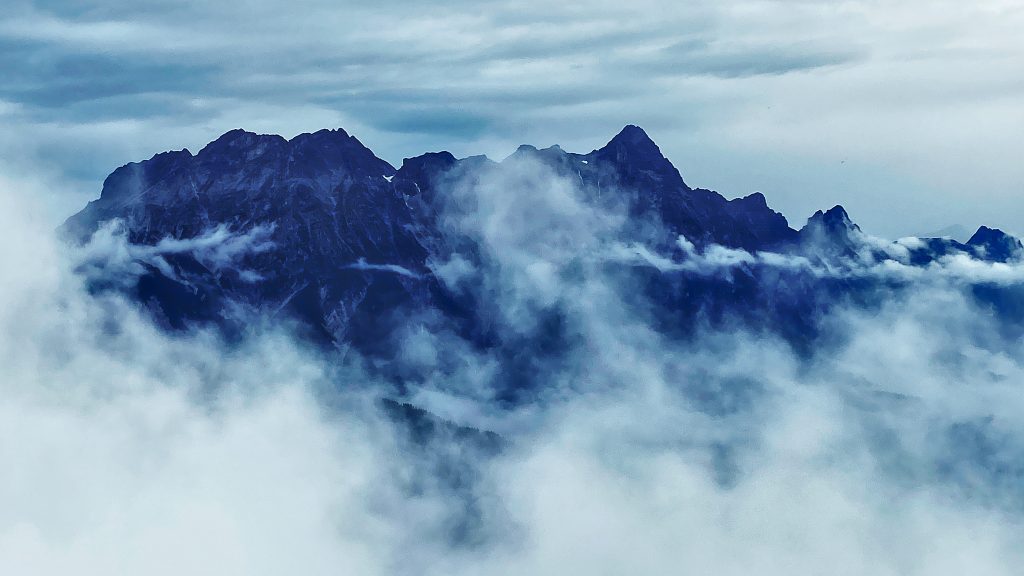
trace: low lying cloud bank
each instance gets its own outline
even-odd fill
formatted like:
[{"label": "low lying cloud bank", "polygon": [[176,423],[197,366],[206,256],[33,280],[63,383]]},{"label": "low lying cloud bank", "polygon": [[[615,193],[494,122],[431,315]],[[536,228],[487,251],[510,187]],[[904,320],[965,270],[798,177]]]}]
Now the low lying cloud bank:
[{"label": "low lying cloud bank", "polygon": [[[226,343],[210,330],[168,335],[115,292],[89,292],[90,274],[126,269],[121,265],[83,272],[83,264],[114,256],[125,265],[185,249],[205,253],[211,265],[228,266],[243,250],[258,250],[266,236],[217,230],[196,240],[133,248],[108,229],[82,252],[66,248],[32,218],[23,193],[6,183],[0,191],[0,363],[0,572],[7,574],[659,574],[1015,574],[1024,559],[1023,447],[1022,343],[1003,334],[999,319],[980,310],[958,281],[965,278],[1015,282],[1020,266],[951,258],[911,273],[895,265],[876,262],[916,282],[875,310],[842,309],[829,316],[837,340],[811,358],[798,355],[781,339],[742,330],[712,331],[685,342],[665,336],[626,302],[633,288],[605,265],[610,260],[634,261],[667,270],[677,267],[816,266],[775,256],[680,243],[685,259],[665,257],[617,238],[618,218],[585,202],[574,185],[535,166],[520,166],[453,187],[450,232],[472,239],[478,250],[437,264],[442,279],[482,298],[495,329],[532,343],[525,358],[512,351],[481,350],[436,325],[409,325],[401,361],[418,372],[404,398],[455,424],[499,432],[504,442],[498,451],[473,451],[452,431],[411,439],[406,425],[380,410],[378,399],[396,391],[352,362],[338,363],[274,330],[257,330],[241,343]],[[520,375],[530,380],[532,402],[505,403],[497,384]],[[384,264],[362,263],[360,269],[402,274]],[[550,347],[533,344],[554,332]]]}]

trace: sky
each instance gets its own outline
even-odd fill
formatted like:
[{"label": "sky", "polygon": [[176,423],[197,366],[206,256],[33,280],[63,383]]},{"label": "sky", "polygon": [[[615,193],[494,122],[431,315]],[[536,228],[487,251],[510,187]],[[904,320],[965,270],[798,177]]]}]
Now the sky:
[{"label": "sky", "polygon": [[889,238],[925,233],[958,224],[972,230],[982,223],[1024,233],[1024,164],[1019,161],[1024,142],[1024,36],[1024,4],[1011,0],[969,2],[856,0],[839,2],[725,0],[711,3],[657,1],[556,3],[527,0],[430,3],[394,0],[372,2],[252,0],[229,4],[192,0],[164,1],[10,0],[0,16],[0,165],[7,179],[43,181],[49,218],[55,225],[98,195],[103,178],[116,167],[170,149],[196,149],[233,127],[290,136],[327,127],[343,127],[392,164],[427,151],[446,149],[460,156],[482,153],[501,159],[523,143],[587,152],[602,145],[627,123],[643,126],[692,186],[712,188],[731,198],[759,191],[798,228],[812,212],[841,203],[866,231]]}]

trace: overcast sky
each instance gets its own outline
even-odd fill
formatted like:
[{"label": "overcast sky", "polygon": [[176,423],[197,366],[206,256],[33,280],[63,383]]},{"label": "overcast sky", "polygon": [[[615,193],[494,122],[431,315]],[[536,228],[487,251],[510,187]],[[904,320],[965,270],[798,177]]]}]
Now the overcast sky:
[{"label": "overcast sky", "polygon": [[893,237],[961,224],[971,229],[983,223],[1024,233],[1024,4],[1017,0],[952,1],[936,0],[822,2],[725,0],[711,3],[642,0],[586,3],[380,0],[369,2],[251,0],[227,4],[202,0],[39,0],[7,0],[0,19],[0,166],[8,177],[46,181],[55,223],[98,195],[102,180],[114,167],[167,149],[198,148],[221,133],[237,127],[289,136],[326,127],[344,127],[392,164],[429,150],[447,149],[458,155],[484,153],[501,159],[522,142],[584,152],[600,146],[628,122],[643,125],[692,186],[713,188],[732,198],[758,190],[798,228],[814,210],[841,203],[868,232]]}]

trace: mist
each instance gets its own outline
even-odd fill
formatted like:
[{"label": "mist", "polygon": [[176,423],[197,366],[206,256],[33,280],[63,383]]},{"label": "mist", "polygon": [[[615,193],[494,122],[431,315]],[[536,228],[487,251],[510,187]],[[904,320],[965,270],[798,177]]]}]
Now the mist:
[{"label": "mist", "polygon": [[[140,261],[157,266],[164,254],[186,251],[224,268],[265,247],[267,231],[215,229],[197,237],[134,247],[114,224],[80,248],[66,244],[47,226],[42,188],[25,180],[0,182],[0,363],[0,572],[11,574],[665,574],[1015,574],[1024,556],[1020,411],[1023,349],[1000,317],[971,298],[970,282],[1019,283],[1022,266],[952,257],[918,270],[864,256],[827,271],[767,253],[753,254],[676,239],[677,250],[667,254],[648,247],[658,231],[627,221],[622,207],[528,157],[449,178],[439,206],[450,252],[432,271],[449,289],[472,302],[503,348],[482,348],[436,316],[410,318],[400,333],[394,372],[411,375],[401,392],[371,361],[312,348],[283,325],[253,317],[241,339],[228,339],[210,327],[170,332],[117,290],[95,290],[97,278],[124,279]],[[733,324],[704,324],[685,338],[662,330],[655,308],[646,306],[634,271],[682,271],[729,278],[730,269],[752,263],[839,277],[873,275],[900,281],[872,308],[843,304],[821,318],[827,333],[808,355],[773,333]],[[419,439],[381,406],[381,398],[408,402],[451,424]],[[387,262],[346,264],[371,273],[409,275]],[[466,440],[467,431],[495,433],[502,441],[486,449]]]}]

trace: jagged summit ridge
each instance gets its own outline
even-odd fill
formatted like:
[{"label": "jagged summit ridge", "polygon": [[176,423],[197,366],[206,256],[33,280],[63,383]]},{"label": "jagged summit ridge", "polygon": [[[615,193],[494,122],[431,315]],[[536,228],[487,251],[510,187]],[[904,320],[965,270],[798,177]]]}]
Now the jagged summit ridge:
[{"label": "jagged summit ridge", "polygon": [[995,261],[1004,262],[1019,258],[1024,252],[1024,245],[1017,239],[998,229],[981,226],[968,241],[967,245],[979,251],[981,256]]},{"label": "jagged summit ridge", "polygon": [[854,223],[843,206],[837,205],[832,208],[824,212],[820,210],[816,211],[808,220],[801,232],[805,231],[809,232],[819,229],[825,233],[832,235],[847,235],[853,233],[861,233],[860,227]]},{"label": "jagged summit ridge", "polygon": [[663,154],[660,149],[644,130],[634,125],[627,125],[603,147],[588,155],[596,160],[616,164],[622,168],[622,175],[627,183],[636,184],[644,178],[653,178],[666,185],[682,187],[688,189],[679,172]]},{"label": "jagged summit ridge", "polygon": [[626,126],[607,143],[606,147],[613,147],[618,146],[644,154],[661,156],[661,150],[645,130],[638,126],[630,124]]},{"label": "jagged summit ridge", "polygon": [[[585,154],[569,153],[556,145],[541,149],[524,144],[500,164],[480,155],[461,159],[443,150],[405,159],[397,170],[343,129],[325,130],[285,138],[239,130],[228,131],[193,155],[188,149],[164,153],[116,169],[105,181],[99,198],[64,223],[64,233],[82,242],[107,221],[122,220],[130,243],[155,245],[165,238],[194,239],[218,226],[243,235],[257,229],[270,234],[262,250],[237,263],[246,273],[214,266],[188,254],[178,254],[160,267],[147,263],[131,294],[176,328],[198,319],[225,320],[238,307],[297,318],[315,340],[370,351],[388,340],[392,323],[438,308],[443,316],[458,317],[464,329],[484,342],[494,342],[475,312],[484,303],[465,300],[466,294],[452,293],[434,274],[436,264],[445,262],[455,251],[443,217],[451,186],[460,178],[539,163],[578,186],[589,201],[611,200],[629,210],[622,240],[670,256],[687,243],[699,251],[715,246],[755,253],[770,252],[807,257],[815,262],[854,260],[864,255],[865,236],[841,206],[815,213],[797,232],[760,192],[730,200],[712,190],[690,187],[645,131],[629,124],[600,148]],[[724,279],[645,277],[637,288],[650,293],[680,327],[730,314],[763,314],[773,328],[801,336],[812,312],[849,287],[831,288],[815,299],[816,284],[798,276],[779,283],[767,293],[755,268]],[[936,238],[911,249],[912,264],[925,265],[947,254],[964,253],[999,262],[1021,257],[1021,242],[999,231],[982,227],[967,245]],[[473,258],[474,250],[465,238],[457,240],[462,257]]]}]

